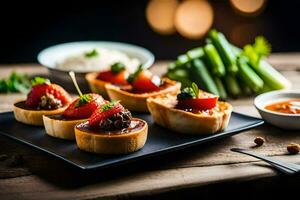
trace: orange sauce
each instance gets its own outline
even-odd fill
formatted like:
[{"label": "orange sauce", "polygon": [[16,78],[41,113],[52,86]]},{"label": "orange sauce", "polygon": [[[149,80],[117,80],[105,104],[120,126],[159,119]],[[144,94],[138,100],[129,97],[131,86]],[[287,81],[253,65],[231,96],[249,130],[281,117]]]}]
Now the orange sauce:
[{"label": "orange sauce", "polygon": [[291,99],[287,100],[270,104],[266,106],[265,105],[265,109],[276,112],[288,114],[300,114],[300,99]]}]

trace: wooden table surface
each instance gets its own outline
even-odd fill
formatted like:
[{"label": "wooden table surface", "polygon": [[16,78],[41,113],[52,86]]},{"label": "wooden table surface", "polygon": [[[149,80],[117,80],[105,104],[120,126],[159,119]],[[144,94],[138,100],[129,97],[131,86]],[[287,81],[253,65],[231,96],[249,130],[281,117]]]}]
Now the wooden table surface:
[{"label": "wooden table surface", "polygon": [[[169,154],[143,161],[103,170],[83,171],[75,168],[51,156],[1,136],[0,139],[0,199],[83,199],[106,198],[115,199],[157,194],[186,188],[207,186],[218,183],[230,183],[234,181],[261,180],[266,177],[273,178],[278,177],[278,173],[264,163],[250,157],[230,152],[230,148],[237,147],[251,148],[260,153],[296,163],[300,161],[300,155],[287,155],[286,145],[291,142],[300,142],[300,134],[296,131],[292,132],[278,129],[269,125],[265,125],[219,141],[204,145],[195,147],[173,154]],[[300,53],[278,54],[271,55],[269,61],[289,79],[293,82],[293,88],[300,89]],[[39,66],[31,64],[21,65],[12,65],[0,66],[0,78],[6,76],[13,70],[34,74],[47,74],[46,70]],[[229,100],[233,104],[235,111],[249,114],[254,116],[258,116],[252,104],[254,97],[247,97],[236,100]],[[14,100],[25,96],[18,94],[0,95],[0,112],[11,110],[11,105]],[[262,147],[254,148],[253,139],[257,136],[264,136],[267,141]],[[157,62],[152,70],[157,73],[162,73],[165,69],[166,62]]]}]

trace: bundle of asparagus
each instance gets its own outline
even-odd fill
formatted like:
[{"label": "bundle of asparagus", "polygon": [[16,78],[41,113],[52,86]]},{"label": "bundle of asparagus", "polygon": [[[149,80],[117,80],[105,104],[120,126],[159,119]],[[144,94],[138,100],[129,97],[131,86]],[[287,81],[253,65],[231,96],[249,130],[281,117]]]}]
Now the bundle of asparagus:
[{"label": "bundle of asparagus", "polygon": [[248,44],[242,49],[230,44],[223,34],[215,30],[211,30],[206,40],[206,44],[202,47],[195,48],[188,51],[185,54],[179,55],[176,61],[169,64],[168,68],[167,77],[182,83],[183,87],[188,86],[193,82],[197,83],[200,88],[217,95],[222,99],[226,99],[229,96],[235,98],[244,95],[256,94],[279,89],[289,88],[291,84],[288,80],[271,66],[264,58],[269,55],[271,51],[271,47],[264,37],[260,36],[257,37],[253,45]]}]

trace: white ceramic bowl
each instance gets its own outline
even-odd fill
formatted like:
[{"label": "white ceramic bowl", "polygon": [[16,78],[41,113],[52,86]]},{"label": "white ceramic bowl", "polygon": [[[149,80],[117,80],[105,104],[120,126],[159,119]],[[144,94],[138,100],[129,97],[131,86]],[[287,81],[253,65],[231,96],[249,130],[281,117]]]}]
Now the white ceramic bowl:
[{"label": "white ceramic bowl", "polygon": [[261,116],[265,121],[273,125],[284,129],[295,130],[300,130],[300,114],[287,114],[283,113],[275,112],[265,109],[265,106],[274,103],[290,99],[300,99],[300,91],[294,90],[277,90],[279,91],[274,91],[265,93],[257,96],[254,101],[254,104]]},{"label": "white ceramic bowl", "polygon": [[[56,68],[57,63],[67,57],[75,53],[85,51],[88,49],[99,48],[103,48],[111,50],[115,50],[120,51],[126,54],[131,58],[135,58],[139,60],[143,64],[144,68],[149,68],[154,62],[154,55],[148,50],[142,47],[130,44],[125,43],[102,41],[82,41],[80,42],[73,42],[60,44],[49,47],[43,50],[38,54],[37,58],[38,62],[49,70],[50,74],[52,80],[58,83],[63,85],[68,88],[73,88],[72,83],[67,71],[62,70]],[[82,89],[86,91],[88,87],[84,77],[87,72],[76,72],[77,81],[81,86]]]}]

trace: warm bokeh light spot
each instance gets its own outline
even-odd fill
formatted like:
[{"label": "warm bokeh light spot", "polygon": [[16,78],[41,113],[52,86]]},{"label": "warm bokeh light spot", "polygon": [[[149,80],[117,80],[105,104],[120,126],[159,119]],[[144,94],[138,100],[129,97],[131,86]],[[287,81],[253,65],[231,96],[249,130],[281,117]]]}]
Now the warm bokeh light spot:
[{"label": "warm bokeh light spot", "polygon": [[146,17],[151,27],[157,32],[163,34],[170,34],[175,32],[174,23],[174,17],[176,9],[178,5],[178,1],[176,0],[151,0],[148,4],[147,8],[146,9]]},{"label": "warm bokeh light spot", "polygon": [[187,1],[183,1],[178,7],[175,16],[175,26],[178,32],[185,37],[192,39],[198,39],[204,36],[208,30],[209,30],[212,25],[213,21],[213,10],[209,2],[205,0],[189,0]]},{"label": "warm bokeh light spot", "polygon": [[263,8],[266,2],[266,0],[230,0],[231,4],[235,10],[236,9],[239,12],[243,14],[250,15],[255,15],[259,13]]}]

